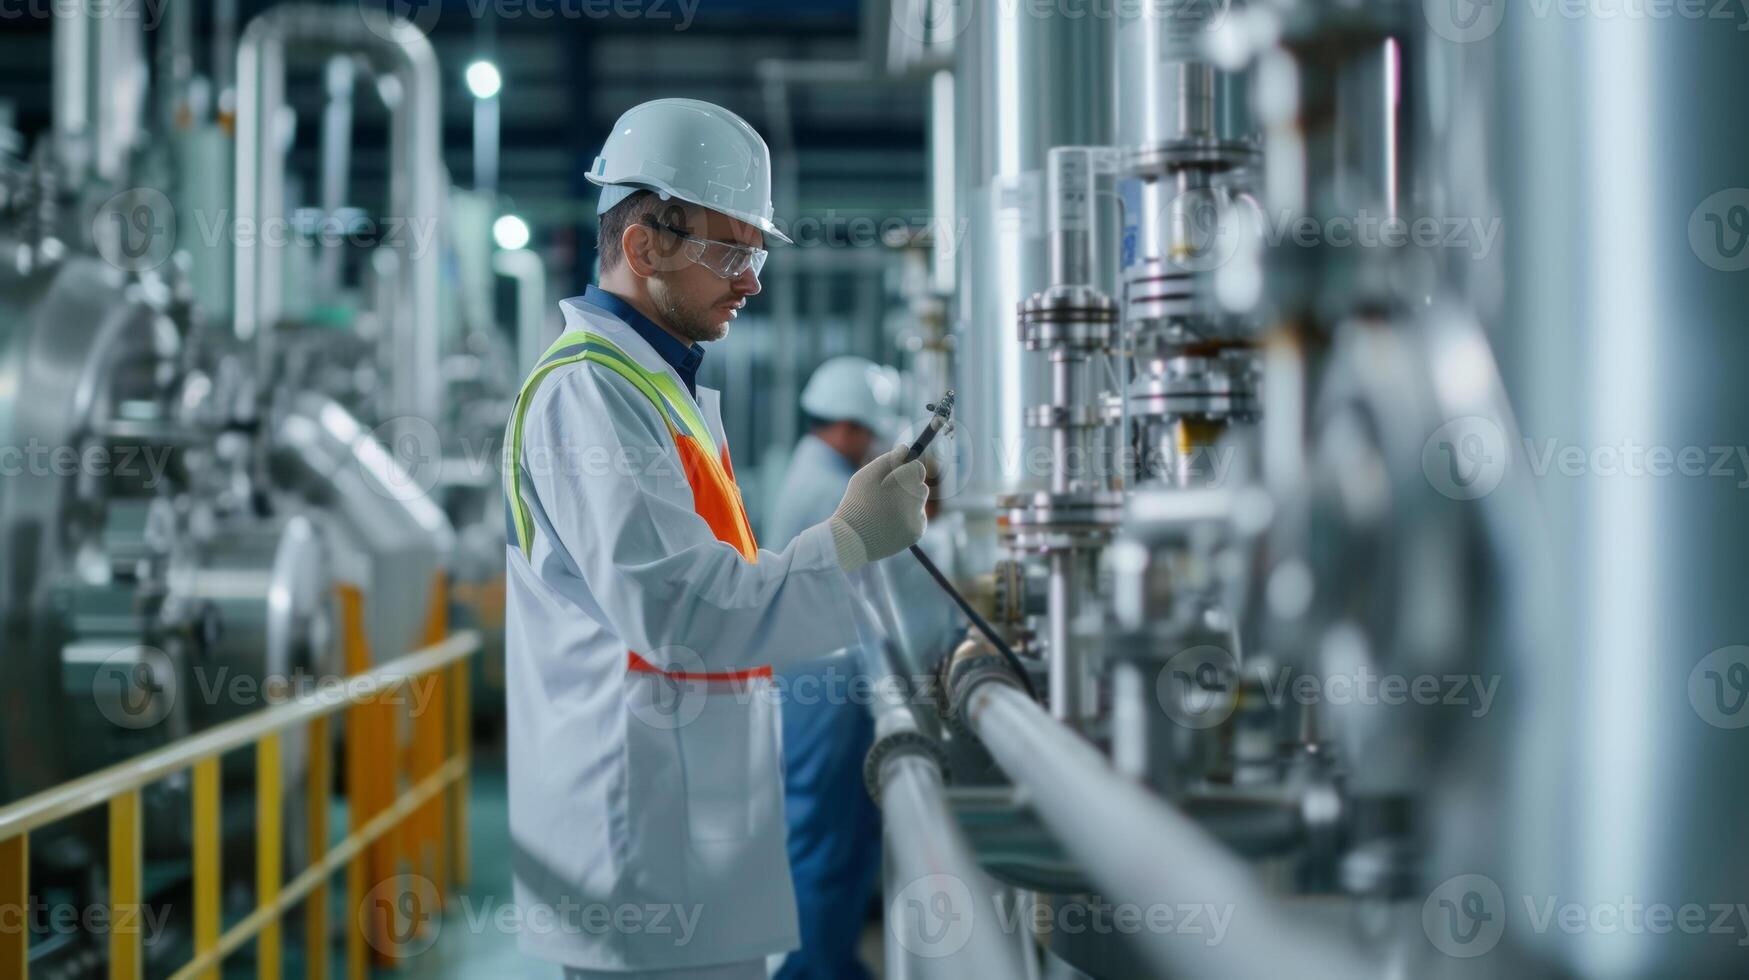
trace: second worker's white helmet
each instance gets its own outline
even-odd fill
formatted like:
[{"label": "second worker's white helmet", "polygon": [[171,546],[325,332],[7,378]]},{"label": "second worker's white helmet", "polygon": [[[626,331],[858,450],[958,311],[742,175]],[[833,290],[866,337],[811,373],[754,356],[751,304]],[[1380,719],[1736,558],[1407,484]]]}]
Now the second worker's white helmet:
[{"label": "second worker's white helmet", "polygon": [[586,178],[604,188],[597,213],[603,213],[636,190],[644,189],[714,210],[756,226],[767,235],[787,244],[791,241],[774,223],[771,193],[771,167],[769,151],[761,136],[743,118],[715,104],[693,99],[668,98],[641,103],[620,115]]},{"label": "second worker's white helmet", "polygon": [[806,414],[824,421],[854,421],[884,436],[893,428],[900,386],[897,371],[857,356],[838,356],[825,361],[813,373],[801,394],[800,403]]}]

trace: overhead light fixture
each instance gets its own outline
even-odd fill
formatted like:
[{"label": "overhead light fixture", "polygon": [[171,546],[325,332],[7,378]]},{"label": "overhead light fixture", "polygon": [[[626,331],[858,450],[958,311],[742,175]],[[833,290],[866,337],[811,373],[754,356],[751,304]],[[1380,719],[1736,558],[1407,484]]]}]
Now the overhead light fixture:
[{"label": "overhead light fixture", "polygon": [[493,223],[493,234],[496,244],[502,249],[513,251],[524,248],[530,241],[530,229],[522,219],[515,215],[506,214],[500,217]]},{"label": "overhead light fixture", "polygon": [[496,66],[490,61],[480,60],[469,64],[465,70],[465,79],[470,92],[478,99],[484,100],[492,98],[498,94],[502,87],[502,78]]}]

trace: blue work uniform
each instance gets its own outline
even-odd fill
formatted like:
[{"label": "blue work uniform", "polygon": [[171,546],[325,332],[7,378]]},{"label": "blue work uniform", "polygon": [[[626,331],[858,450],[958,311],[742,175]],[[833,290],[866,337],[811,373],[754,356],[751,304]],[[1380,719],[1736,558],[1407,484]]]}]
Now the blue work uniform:
[{"label": "blue work uniform", "polygon": [[[861,660],[850,651],[841,652],[780,671],[785,813],[788,830],[787,845],[799,919],[802,948],[789,954],[775,976],[780,980],[836,980],[869,976],[856,955],[864,914],[878,880],[881,832],[879,811],[866,792],[862,776],[862,764],[872,741],[873,726],[868,706],[853,699],[851,677],[862,671]],[[801,439],[789,464],[765,539],[778,546],[833,515],[856,468],[825,442],[810,434]]]}]

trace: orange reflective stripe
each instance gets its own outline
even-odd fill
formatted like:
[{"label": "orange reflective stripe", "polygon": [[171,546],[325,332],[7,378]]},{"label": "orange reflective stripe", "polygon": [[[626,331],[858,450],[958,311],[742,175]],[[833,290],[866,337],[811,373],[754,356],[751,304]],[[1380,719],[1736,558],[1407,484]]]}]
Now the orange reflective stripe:
[{"label": "orange reflective stripe", "polygon": [[758,556],[757,546],[746,520],[738,491],[720,467],[711,465],[711,459],[707,451],[688,436],[676,433],[675,440],[679,449],[687,479],[693,493],[695,511],[710,527],[718,539],[735,547],[745,560],[756,563]]},{"label": "orange reflective stripe", "polygon": [[723,672],[696,672],[663,670],[650,663],[634,652],[628,652],[628,672],[660,674],[673,679],[682,680],[718,682],[729,682],[769,678],[773,675],[772,667],[767,665],[747,670]]}]

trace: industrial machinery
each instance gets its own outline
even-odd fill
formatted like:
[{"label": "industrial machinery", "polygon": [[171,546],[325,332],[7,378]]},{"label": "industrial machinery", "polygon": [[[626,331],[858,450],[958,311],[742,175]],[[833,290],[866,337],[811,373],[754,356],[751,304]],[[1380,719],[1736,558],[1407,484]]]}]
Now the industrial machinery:
[{"label": "industrial machinery", "polygon": [[[5,624],[0,800],[15,800],[421,645],[447,603],[457,535],[444,505],[496,530],[501,575],[502,516],[440,487],[445,440],[479,436],[479,418],[514,380],[508,352],[501,370],[457,368],[471,395],[444,406],[441,318],[440,240],[449,186],[439,159],[436,62],[427,39],[406,23],[292,4],[273,7],[249,24],[235,50],[220,36],[211,80],[193,75],[188,5],[172,4],[156,38],[160,72],[148,72],[141,20],[74,3],[56,12],[54,129],[28,159],[6,159],[0,171],[0,434],[7,456],[0,491],[0,617]],[[288,193],[285,134],[287,67],[311,63],[371,81],[388,104],[395,180],[381,206],[353,209],[342,178],[327,172],[326,219],[406,223],[357,247],[299,248],[311,219]],[[33,886],[44,899],[90,906],[105,892],[101,812],[33,836]],[[144,798],[150,902],[186,888],[188,784],[176,777],[148,787]],[[101,939],[60,934],[32,943],[32,966],[46,976],[81,977],[101,968]],[[304,745],[290,740],[283,751],[289,869],[300,868]],[[409,354],[358,398],[358,373],[327,370],[362,339]],[[146,951],[172,953],[186,925],[176,920]],[[248,843],[249,813],[227,815],[227,837]],[[483,474],[498,472],[491,443],[474,449]],[[227,779],[249,780],[245,759],[227,759]],[[496,498],[489,478],[465,480],[454,481]],[[330,150],[352,138],[331,119]],[[301,302],[286,305],[288,275]]]},{"label": "industrial machinery", "polygon": [[964,540],[954,574],[1004,632],[1041,697],[975,631],[957,650],[888,648],[868,783],[887,811],[888,976],[1725,976],[1740,971],[1742,928],[1656,930],[1619,909],[1732,909],[1749,877],[1749,849],[1726,841],[1746,790],[1723,666],[1748,623],[1719,585],[1742,576],[1741,505],[1719,481],[1635,479],[1618,471],[1550,476],[1537,445],[1735,445],[1736,388],[1708,361],[1743,353],[1724,311],[1749,308],[1749,281],[1727,272],[1724,200],[1743,141],[1703,123],[1730,115],[1714,93],[1749,81],[1741,36],[1706,20],[1553,16],[1525,4],[1252,2],[1116,4],[1103,11],[977,3],[894,3],[894,24],[911,40],[951,49],[954,124],[933,131],[936,186],[948,186],[971,235],[957,253],[952,382],[962,400],[948,506]]}]

